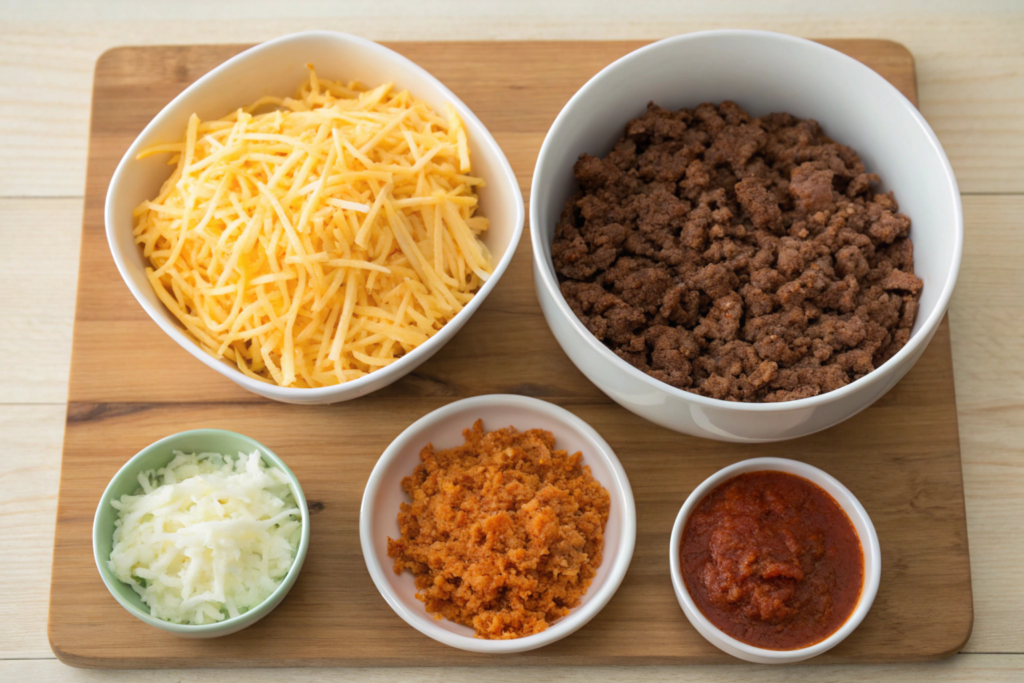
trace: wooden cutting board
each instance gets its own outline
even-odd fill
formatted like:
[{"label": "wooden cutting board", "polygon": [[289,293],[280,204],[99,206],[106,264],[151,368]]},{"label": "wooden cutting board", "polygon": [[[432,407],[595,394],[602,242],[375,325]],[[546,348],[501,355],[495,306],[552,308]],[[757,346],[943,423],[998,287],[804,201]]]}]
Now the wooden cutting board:
[{"label": "wooden cutting board", "polygon": [[[944,322],[915,369],[883,399],[848,422],[818,435],[779,444],[734,445],[683,436],[649,424],[611,402],[578,372],[552,338],[534,295],[527,233],[503,281],[455,339],[414,373],[369,397],[331,406],[300,407],[274,403],[250,394],[193,359],[148,319],[119,278],[104,239],[103,202],[110,176],[128,145],[157,111],[189,84],[244,46],[125,47],[105,53],[96,66],[77,309],[51,587],[49,638],[59,659],[74,666],[121,668],[220,666],[547,664],[676,664],[735,661],[708,644],[684,619],[670,584],[668,539],[675,515],[689,492],[714,470],[756,455],[794,457],[821,467],[845,483],[861,500],[876,524],[883,556],[881,586],[871,614],[845,642],[816,661],[873,662],[935,659],[958,652],[971,632],[973,612],[961,466],[948,323]],[[366,480],[379,454],[409,423],[454,399],[488,393],[524,393],[563,405],[596,427],[617,452],[631,480],[637,508],[637,544],[631,568],[612,602],[583,630],[549,647],[523,654],[497,657],[464,653],[434,642],[405,624],[384,602],[367,573],[358,542],[358,508]],[[115,602],[100,580],[91,554],[91,525],[98,499],[117,468],[143,447],[168,434],[204,426],[235,430],[264,442],[290,464],[309,496],[313,536],[303,572],[288,598],[269,616],[244,632],[214,640],[184,640],[139,623]],[[401,43],[390,45],[437,75],[479,115],[508,155],[525,195],[543,136],[563,104],[592,74],[642,43],[628,42]],[[824,41],[874,68],[914,100],[916,91],[913,56],[900,44],[873,40]]]}]

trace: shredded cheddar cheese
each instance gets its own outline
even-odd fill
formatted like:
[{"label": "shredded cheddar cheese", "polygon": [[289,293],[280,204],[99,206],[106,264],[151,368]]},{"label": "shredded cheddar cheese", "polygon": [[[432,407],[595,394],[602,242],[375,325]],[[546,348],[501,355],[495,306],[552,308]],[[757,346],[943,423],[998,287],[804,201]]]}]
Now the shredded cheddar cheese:
[{"label": "shredded cheddar cheese", "polygon": [[138,157],[170,152],[175,169],[156,198],[135,208],[135,237],[150,265],[146,274],[160,299],[207,353],[233,361],[246,376],[288,387],[322,387],[352,380],[390,364],[429,339],[464,307],[492,271],[490,254],[478,236],[489,227],[486,217],[475,215],[481,179],[472,176],[466,129],[451,105],[443,116],[389,83],[373,89],[319,80],[310,66],[310,77],[294,98],[266,97],[221,119],[203,122],[192,115],[183,142],[153,146]]}]

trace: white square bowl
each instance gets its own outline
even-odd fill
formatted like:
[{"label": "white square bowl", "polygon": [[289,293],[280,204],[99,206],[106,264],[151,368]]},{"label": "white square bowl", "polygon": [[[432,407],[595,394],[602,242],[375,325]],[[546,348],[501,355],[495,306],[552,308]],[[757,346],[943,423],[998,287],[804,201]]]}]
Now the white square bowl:
[{"label": "white square bowl", "polygon": [[[357,398],[392,383],[426,361],[456,334],[498,283],[513,256],[521,235],[525,213],[523,200],[514,172],[492,135],[467,106],[435,77],[402,55],[369,40],[337,32],[317,31],[293,34],[258,45],[235,56],[203,76],[170,102],[143,130],[124,155],[111,180],[105,203],[106,234],[113,258],[124,281],[144,310],[169,336],[200,361],[250,391],[278,401],[303,404],[326,404]],[[490,227],[481,237],[494,258],[494,272],[466,307],[424,344],[392,364],[346,384],[314,388],[289,388],[248,378],[232,364],[209,355],[188,334],[157,297],[145,275],[146,261],[133,239],[133,209],[143,201],[156,196],[171,172],[167,153],[136,160],[140,151],[156,144],[180,141],[193,112],[204,120],[219,118],[266,95],[291,96],[308,76],[307,64],[313,64],[323,79],[361,82],[370,86],[391,81],[440,112],[448,102],[454,106],[467,129],[474,174],[487,183],[479,192],[480,212],[490,220]]]}]

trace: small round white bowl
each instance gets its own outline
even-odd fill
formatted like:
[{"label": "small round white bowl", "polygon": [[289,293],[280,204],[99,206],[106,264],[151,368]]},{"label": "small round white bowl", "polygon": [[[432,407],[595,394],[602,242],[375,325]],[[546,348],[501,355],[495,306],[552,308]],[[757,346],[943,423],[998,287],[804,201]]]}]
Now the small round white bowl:
[{"label": "small round white bowl", "polygon": [[[353,399],[389,385],[426,361],[452,338],[480,306],[500,280],[514,254],[522,232],[525,210],[518,182],[501,148],[475,114],[454,94],[427,71],[391,49],[360,37],[329,31],[316,31],[288,35],[246,50],[206,74],[178,95],[149,123],[125,153],[110,182],[105,203],[106,236],[118,270],[137,301],[160,328],[197,359],[248,390],[268,398],[288,403],[323,404]],[[319,77],[334,80],[358,80],[370,86],[391,81],[438,110],[451,102],[467,127],[474,174],[487,181],[479,193],[480,212],[490,219],[490,227],[481,237],[494,258],[494,271],[469,304],[433,337],[395,363],[345,384],[319,388],[289,388],[248,378],[229,362],[214,358],[198,346],[156,296],[145,275],[146,262],[133,239],[133,209],[143,201],[156,195],[170,173],[165,153],[137,160],[138,152],[152,145],[180,140],[192,112],[204,119],[218,118],[265,95],[291,95],[308,76],[307,63],[315,64]]]},{"label": "small round white bowl", "polygon": [[[636,533],[636,516],[633,496],[626,473],[611,448],[592,427],[565,409],[538,399],[514,395],[485,395],[457,401],[428,414],[411,425],[390,444],[371,473],[361,503],[359,529],[362,552],[372,579],[385,600],[400,617],[420,632],[444,644],[467,651],[500,654],[522,652],[542,647],[570,635],[588,622],[608,603],[622,581],[632,558]],[[429,442],[438,448],[451,448],[465,443],[461,433],[478,419],[482,419],[486,431],[511,426],[524,430],[537,428],[551,431],[556,439],[556,448],[581,452],[595,479],[607,489],[611,497],[610,515],[605,529],[603,560],[581,604],[541,633],[511,640],[492,640],[475,638],[472,629],[446,620],[436,620],[417,599],[413,575],[407,571],[397,576],[387,552],[387,537],[400,538],[398,518],[400,503],[408,502],[400,483],[420,462],[419,453]]]},{"label": "small round white bowl", "polygon": [[[795,460],[767,457],[745,460],[720,470],[707,479],[690,494],[678,514],[673,527],[670,543],[670,568],[673,588],[684,614],[697,631],[711,643],[726,653],[745,661],[764,664],[791,663],[805,660],[823,653],[836,646],[857,628],[869,611],[877,594],[881,571],[881,556],[878,538],[874,527],[864,508],[851,492],[835,478],[818,468]],[[808,647],[791,650],[769,650],[748,645],[726,634],[710,622],[695,604],[686,587],[680,564],[680,550],[683,532],[689,515],[704,497],[722,483],[739,474],[756,471],[779,471],[803,477],[821,487],[837,502],[850,519],[860,540],[864,556],[864,581],[860,596],[854,610],[844,624],[829,637]]]},{"label": "small round white bowl", "polygon": [[[723,441],[764,442],[794,438],[820,431],[852,417],[881,397],[912,368],[937,330],[952,295],[960,265],[963,237],[962,209],[956,180],[940,143],[917,109],[880,75],[850,57],[817,43],[785,35],[759,31],[724,30],[689,34],[663,40],[630,53],[599,72],[574,95],[559,114],[542,144],[532,182],[530,220],[536,290],[545,318],[566,354],[588,379],[619,404],[646,419],[679,432]],[[572,167],[582,152],[602,157],[611,150],[629,120],[642,114],[650,100],[672,110],[731,99],[754,116],[780,111],[817,120],[832,139],[855,148],[870,171],[881,175],[883,191],[893,190],[903,212],[911,218],[916,273],[924,282],[919,312],[908,344],[880,368],[840,389],[814,397],[781,403],[737,403],[708,398],[661,383],[619,358],[584,327],[563,299],[551,258],[551,244],[559,216],[575,186]]]}]

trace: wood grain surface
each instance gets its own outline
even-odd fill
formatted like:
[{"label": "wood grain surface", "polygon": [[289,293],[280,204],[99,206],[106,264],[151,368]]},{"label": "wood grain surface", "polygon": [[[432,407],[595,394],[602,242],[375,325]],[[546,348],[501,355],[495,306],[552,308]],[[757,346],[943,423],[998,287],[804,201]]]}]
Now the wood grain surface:
[{"label": "wood grain surface", "polygon": [[[864,413],[825,433],[781,444],[739,446],[686,437],[651,425],[611,403],[572,366],[550,334],[535,299],[530,274],[530,240],[524,239],[506,276],[471,321],[447,347],[405,379],[364,399],[333,406],[299,407],[272,403],[250,394],[200,364],[160,332],[131,297],[114,268],[103,235],[102,206],[108,180],[120,156],[148,120],[186,85],[243,47],[235,46],[116,48],[97,63],[69,399],[52,574],[49,633],[52,649],[64,662],[79,666],[120,668],[216,666],[547,664],[662,664],[730,661],[691,629],[676,604],[669,579],[667,542],[673,518],[690,490],[718,468],[750,456],[791,456],[820,466],[839,478],[860,498],[878,528],[884,562],[881,587],[873,610],[852,637],[818,661],[877,662],[933,659],[957,652],[970,635],[973,611],[948,323],[944,323],[918,365],[895,389]],[[500,392],[529,394],[563,405],[595,426],[616,450],[630,477],[637,503],[638,537],[632,566],[614,600],[587,627],[555,645],[523,655],[495,658],[459,652],[433,642],[404,624],[375,591],[360,554],[357,533],[358,504],[372,465],[389,442],[411,421],[457,397]],[[106,483],[124,461],[152,441],[179,430],[204,427],[232,428],[266,443],[293,467],[314,506],[312,544],[302,575],[288,598],[273,614],[245,632],[212,641],[183,640],[139,624],[109,596],[92,563],[90,532],[95,506]],[[550,43],[402,43],[391,45],[438,76],[474,110],[504,148],[525,192],[543,135],[566,99],[605,64],[639,46],[639,42]],[[916,97],[912,56],[902,47],[887,41],[825,41],[875,68],[910,97]]]}]

